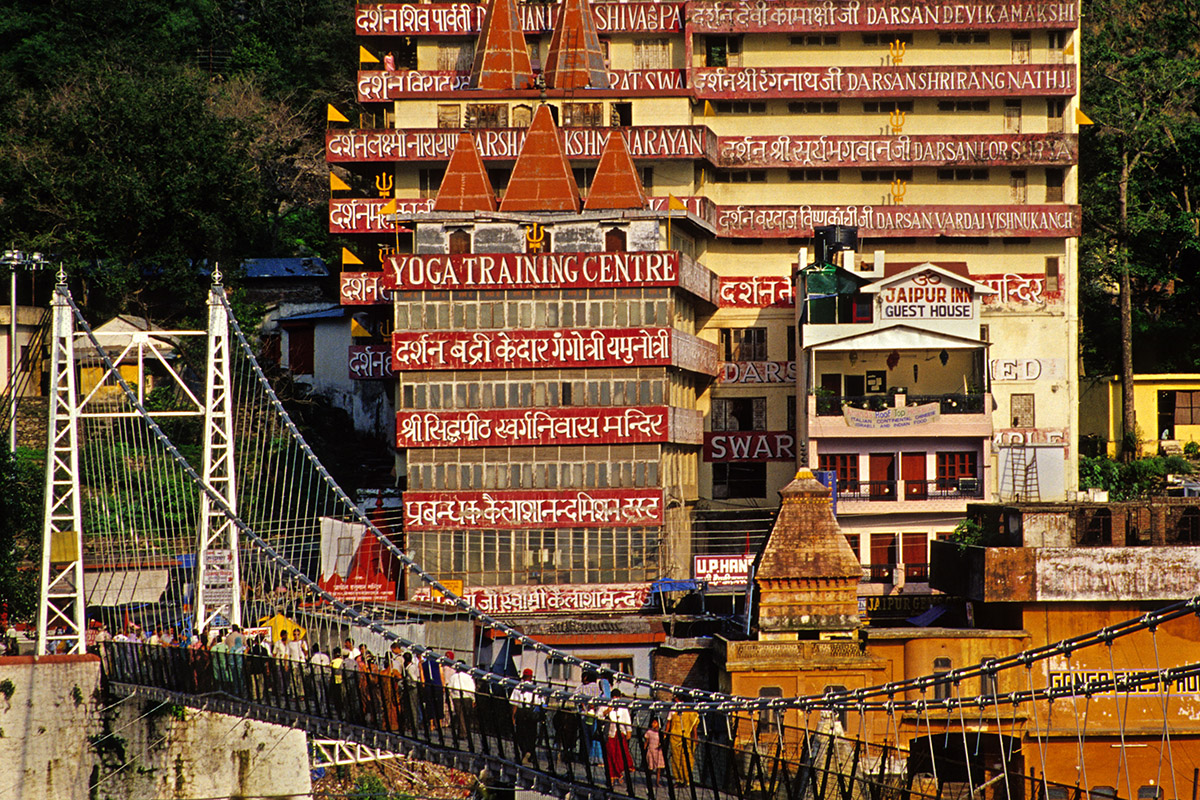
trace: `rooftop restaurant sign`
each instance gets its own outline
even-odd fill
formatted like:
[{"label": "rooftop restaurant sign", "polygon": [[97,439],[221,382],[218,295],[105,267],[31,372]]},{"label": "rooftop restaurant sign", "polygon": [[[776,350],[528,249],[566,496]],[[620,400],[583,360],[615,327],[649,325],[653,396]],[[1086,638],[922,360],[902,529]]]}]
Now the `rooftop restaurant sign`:
[{"label": "rooftop restaurant sign", "polygon": [[714,217],[719,236],[766,238],[805,238],[813,236],[813,227],[833,224],[858,226],[860,237],[1006,236],[1015,237],[1067,237],[1080,235],[1080,207],[1071,205],[1015,206],[911,205],[883,205],[879,206],[718,206]]},{"label": "rooftop restaurant sign", "polygon": [[463,528],[502,529],[660,525],[663,521],[663,492],[659,489],[595,489],[584,491],[475,491],[429,492],[409,491],[404,493],[404,524],[406,530],[437,530]]},{"label": "rooftop restaurant sign", "polygon": [[672,365],[711,375],[717,372],[716,345],[670,328],[619,328],[615,329],[550,329],[505,331],[393,332],[391,365],[398,371],[421,370],[583,368]]},{"label": "rooftop restaurant sign", "polygon": [[[640,126],[620,128],[559,128],[559,135],[568,158],[598,160],[611,133],[618,131],[624,134],[631,155],[636,158],[670,158],[693,159],[706,158],[717,138],[704,126]],[[458,140],[459,131],[443,129],[405,129],[345,130],[329,129],[326,138],[327,159],[335,163],[344,162],[449,160]],[[489,128],[469,130],[483,159],[515,160],[524,141],[527,128]]]},{"label": "rooftop restaurant sign", "polygon": [[787,98],[869,97],[947,97],[951,98],[1005,96],[1067,96],[1075,92],[1075,65],[1036,65],[962,66],[939,65],[935,66],[834,67],[776,67],[698,68],[693,71],[694,97],[708,99],[765,96]]},{"label": "rooftop restaurant sign", "polygon": [[700,413],[664,406],[643,407],[565,407],[481,410],[477,411],[401,411],[397,413],[396,447],[403,448],[463,447],[664,443],[669,442],[692,443],[693,417]]},{"label": "rooftop restaurant sign", "polygon": [[[360,35],[474,35],[480,32],[485,14],[486,3],[425,3],[419,4],[374,4],[357,6],[356,33]],[[630,32],[673,32],[682,30],[685,4],[664,2],[622,2],[618,3],[593,3],[590,8],[599,33]],[[526,34],[552,33],[558,16],[560,4],[542,3],[520,3],[517,11]]]},{"label": "rooftop restaurant sign", "polygon": [[667,287],[679,285],[681,273],[678,253],[673,251],[640,251],[636,252],[600,252],[521,254],[397,255],[387,257],[383,288],[405,290],[484,290],[572,288]]},{"label": "rooftop restaurant sign", "polygon": [[807,0],[716,0],[712,2],[701,1],[687,4],[688,23],[694,33],[747,33],[764,32],[916,30],[1076,28],[1078,21],[1077,8],[1074,2],[1047,2],[1043,0],[961,0],[954,2],[931,0],[828,0],[818,3]]},{"label": "rooftop restaurant sign", "polygon": [[992,135],[845,136],[809,136],[791,135],[720,137],[717,146],[717,163],[721,166],[820,168],[889,166],[943,166],[1072,165],[1078,160],[1078,137],[1073,134],[1000,134]]},{"label": "rooftop restaurant sign", "polygon": [[379,305],[391,302],[390,291],[381,287],[381,281],[384,276],[383,272],[343,272],[340,276],[340,301],[342,305]]},{"label": "rooftop restaurant sign", "polygon": [[[358,73],[357,82],[359,102],[375,102],[396,99],[412,99],[431,94],[467,92],[476,97],[480,92],[469,88],[470,76],[468,72],[415,70],[393,71],[365,70]],[[602,96],[605,91],[611,95],[623,92],[684,92],[687,88],[687,71],[680,69],[646,69],[642,70],[609,70],[609,87],[605,89],[589,89],[589,96]],[[491,91],[488,96],[499,94]]]},{"label": "rooftop restaurant sign", "polygon": [[[477,608],[489,614],[578,614],[588,612],[637,612],[647,605],[650,595],[650,584],[559,584],[555,585],[530,585],[471,587],[464,590],[463,598]],[[413,599],[417,601],[432,601],[432,593],[427,587],[415,592]]]},{"label": "rooftop restaurant sign", "polygon": [[937,402],[903,408],[888,408],[876,411],[867,410],[844,406],[843,415],[846,425],[851,428],[875,430],[891,430],[911,427],[938,422],[940,418],[940,406]]}]

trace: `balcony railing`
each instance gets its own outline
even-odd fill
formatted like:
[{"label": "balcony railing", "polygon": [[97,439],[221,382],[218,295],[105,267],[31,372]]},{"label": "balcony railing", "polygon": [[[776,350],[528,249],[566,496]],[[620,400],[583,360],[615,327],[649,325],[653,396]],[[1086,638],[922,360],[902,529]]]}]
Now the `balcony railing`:
[{"label": "balcony railing", "polygon": [[878,481],[838,480],[838,500],[893,501],[898,499],[911,500],[945,499],[952,498],[977,498],[982,497],[981,481],[974,477],[958,477],[916,481],[908,480],[904,481],[890,480]]},{"label": "balcony railing", "polygon": [[863,410],[878,411],[894,407],[909,407],[937,403],[942,414],[982,414],[986,412],[986,394],[937,394],[933,395],[876,394],[872,395],[816,395],[817,416],[840,416],[845,406]]},{"label": "balcony railing", "polygon": [[873,564],[864,566],[863,581],[867,583],[894,583],[898,574],[902,570],[906,582],[929,582],[929,567],[927,563],[912,563],[910,564]]}]

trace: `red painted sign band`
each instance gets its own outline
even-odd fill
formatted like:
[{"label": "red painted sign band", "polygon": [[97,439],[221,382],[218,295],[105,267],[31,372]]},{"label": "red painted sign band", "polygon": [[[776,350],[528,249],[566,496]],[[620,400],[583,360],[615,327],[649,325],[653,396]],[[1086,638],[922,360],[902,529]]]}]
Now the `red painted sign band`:
[{"label": "red painted sign band", "polygon": [[772,307],[789,308],[794,307],[794,292],[791,280],[786,277],[754,276],[721,276],[719,280],[719,292],[718,303],[719,307],[753,308],[767,308]]},{"label": "red painted sign band", "polygon": [[798,68],[790,67],[698,68],[693,71],[693,95],[705,99],[731,98],[744,99],[748,96],[790,98],[877,97],[947,97],[951,98],[1005,96],[1069,96],[1075,92],[1075,65],[1003,65],[999,66],[915,66]]},{"label": "red painted sign band", "polygon": [[673,251],[641,251],[637,252],[609,252],[514,254],[400,255],[387,257],[383,287],[404,290],[481,290],[589,287],[666,287],[680,285],[679,255]]},{"label": "red painted sign band", "polygon": [[813,226],[837,224],[857,226],[861,237],[914,236],[1007,236],[1058,237],[1079,236],[1081,224],[1079,207],[1070,205],[1018,206],[972,206],[950,205],[914,206],[754,206],[718,207],[715,221],[719,236],[778,238],[805,238],[813,236]]},{"label": "red painted sign band", "polygon": [[[466,72],[439,70],[409,70],[399,71],[361,70],[357,77],[357,93],[359,102],[377,102],[389,100],[421,97],[426,95],[465,92],[477,95],[477,90],[469,89],[470,75]],[[680,69],[646,69],[642,70],[609,70],[609,87],[605,89],[590,89],[588,97],[612,96],[621,92],[646,91],[681,92],[687,90],[687,71]]]},{"label": "red painted sign band", "polygon": [[401,411],[397,413],[396,446],[402,448],[462,447],[661,443],[681,441],[674,420],[678,415],[689,428],[699,412],[661,406],[620,408],[597,408],[557,407],[541,409],[498,409],[474,411]]},{"label": "red painted sign band", "polygon": [[[558,585],[527,585],[468,588],[463,594],[464,600],[488,614],[535,614],[597,612],[637,612],[647,605],[650,595],[650,584],[627,584],[579,585],[562,584]],[[420,589],[413,595],[415,601],[432,601],[430,589]]]},{"label": "red painted sign band", "polygon": [[795,438],[791,432],[748,432],[744,431],[732,432],[725,431],[704,433],[703,460],[711,463],[740,462],[795,461]]},{"label": "red painted sign band", "polygon": [[1046,277],[1044,273],[1024,274],[1005,273],[971,276],[974,280],[988,285],[997,291],[995,295],[982,295],[983,306],[1004,306],[1011,305],[1022,306],[1039,305],[1049,302],[1061,301],[1063,297],[1063,278],[1059,277],[1059,285],[1057,291],[1048,291],[1046,287]]},{"label": "red painted sign band", "polygon": [[755,0],[719,0],[715,2],[691,2],[687,10],[690,26],[695,33],[729,33],[828,31],[917,30],[967,30],[1059,28],[1072,29],[1078,25],[1077,6],[1072,2],[1047,2],[1043,0],[960,0],[956,2],[929,2],[925,0],[829,0],[815,4],[809,0],[774,0],[770,2]]},{"label": "red painted sign band", "polygon": [[503,529],[661,525],[663,521],[663,495],[660,489],[596,489],[592,490],[530,491],[504,491],[406,492],[404,496],[405,530],[435,530],[465,528],[481,529]]},{"label": "red painted sign band", "polygon": [[348,352],[348,367],[350,380],[370,380],[385,379],[394,377],[390,349],[384,345],[351,345]]},{"label": "red painted sign band", "polygon": [[720,137],[717,146],[717,165],[722,166],[821,168],[888,166],[944,166],[1070,165],[1076,163],[1078,154],[1078,137],[1073,134],[1002,134],[998,135],[836,136],[801,136],[797,135]]},{"label": "red painted sign band", "polygon": [[380,282],[385,273],[379,272],[343,272],[340,276],[340,304],[345,305],[379,305],[391,302],[389,291],[381,287]]},{"label": "red painted sign band", "polygon": [[[486,5],[475,3],[432,3],[428,4],[379,4],[358,6],[356,16],[356,32],[360,35],[474,35],[481,31]],[[593,3],[591,9],[598,32],[674,32],[682,30],[684,4],[659,2]],[[559,5],[547,3],[522,3],[517,6],[523,31],[528,34],[552,33],[558,16]]]},{"label": "red painted sign band", "polygon": [[[395,223],[381,212],[391,200],[384,198],[350,198],[343,200],[330,200],[330,233],[395,233]],[[397,215],[404,218],[431,210],[433,200],[397,200]]]},{"label": "red painted sign band", "polygon": [[698,365],[680,363],[680,340],[694,340],[700,346],[708,345],[710,374],[715,372],[716,346],[670,328],[623,328],[619,329],[561,329],[506,331],[393,332],[391,365],[398,371],[476,369],[586,368],[671,365],[693,368]]}]

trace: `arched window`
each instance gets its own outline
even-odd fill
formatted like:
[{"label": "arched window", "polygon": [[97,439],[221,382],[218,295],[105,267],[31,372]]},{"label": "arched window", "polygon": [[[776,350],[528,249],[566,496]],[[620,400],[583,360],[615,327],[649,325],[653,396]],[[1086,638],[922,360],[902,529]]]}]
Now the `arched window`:
[{"label": "arched window", "polygon": [[936,658],[933,663],[933,674],[936,680],[934,687],[934,699],[940,700],[949,698],[951,693],[951,682],[947,676],[952,668],[952,662],[950,658]]}]

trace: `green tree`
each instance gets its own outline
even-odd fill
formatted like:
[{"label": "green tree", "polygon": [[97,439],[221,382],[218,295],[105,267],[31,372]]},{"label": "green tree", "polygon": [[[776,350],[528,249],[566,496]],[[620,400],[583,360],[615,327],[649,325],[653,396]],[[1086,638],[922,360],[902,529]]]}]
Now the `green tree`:
[{"label": "green tree", "polygon": [[[1136,337],[1142,369],[1170,369],[1198,362],[1195,280],[1200,246],[1200,222],[1194,204],[1199,185],[1196,166],[1200,161],[1200,56],[1200,3],[1190,0],[1153,4],[1135,0],[1092,0],[1083,21],[1083,105],[1096,124],[1081,134],[1080,198],[1086,212],[1081,254],[1081,298],[1084,304],[1085,348],[1094,368],[1118,369],[1122,379],[1122,424],[1126,441],[1136,429],[1132,390]],[[1133,457],[1132,448],[1124,447],[1125,457]],[[1117,298],[1117,315],[1113,315],[1113,295]]]},{"label": "green tree", "polygon": [[31,619],[36,608],[38,592],[37,583],[38,576],[36,558],[40,541],[39,527],[42,493],[41,476],[36,453],[29,451],[19,451],[15,456],[9,450],[7,440],[0,442],[0,602],[18,619]]}]

